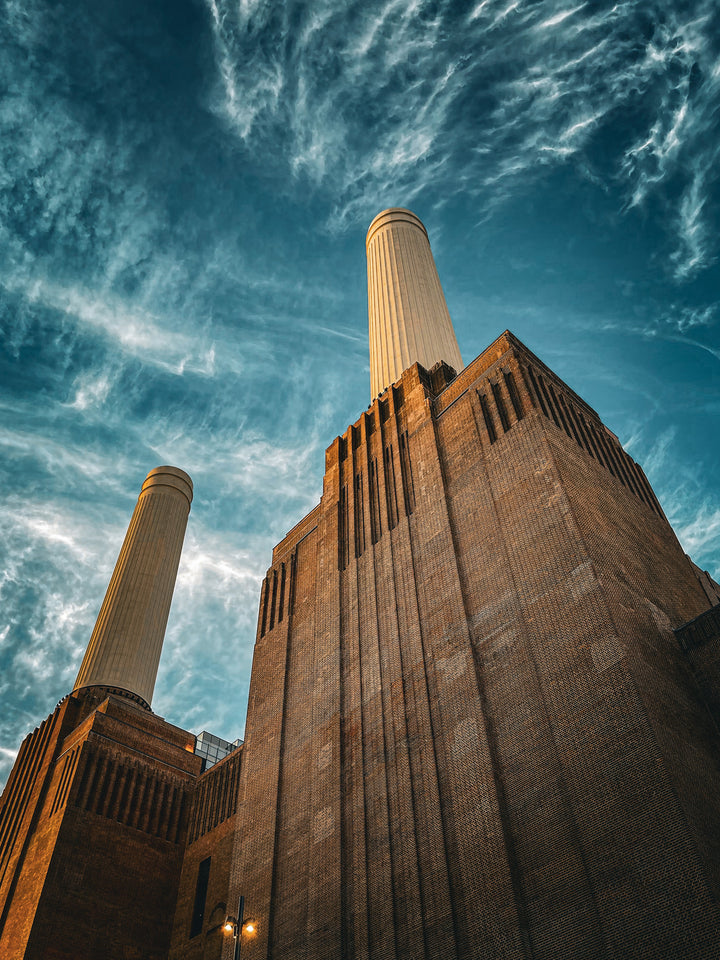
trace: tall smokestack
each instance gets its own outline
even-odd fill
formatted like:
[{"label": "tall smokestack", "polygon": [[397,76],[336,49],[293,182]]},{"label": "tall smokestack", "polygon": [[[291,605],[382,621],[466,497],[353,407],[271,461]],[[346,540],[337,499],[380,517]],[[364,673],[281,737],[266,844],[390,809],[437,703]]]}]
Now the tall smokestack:
[{"label": "tall smokestack", "polygon": [[405,369],[417,361],[428,369],[442,359],[458,372],[463,369],[463,363],[432,254],[426,229],[418,217],[410,211],[402,208],[384,210],[374,218],[367,233],[366,246],[367,257],[371,390],[371,400],[400,377]]},{"label": "tall smokestack", "polygon": [[151,471],[144,482],[109,586],[72,692],[89,687],[102,687],[128,694],[149,708],[152,697],[193,492],[192,481],[184,471],[171,466],[161,466]]}]

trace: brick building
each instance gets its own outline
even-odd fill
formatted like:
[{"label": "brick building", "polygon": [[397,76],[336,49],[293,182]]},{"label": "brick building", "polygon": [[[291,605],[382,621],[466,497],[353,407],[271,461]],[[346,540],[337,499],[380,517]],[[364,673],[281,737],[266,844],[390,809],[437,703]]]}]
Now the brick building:
[{"label": "brick building", "polygon": [[591,409],[508,332],[453,379],[449,369],[412,366],[328,449],[322,503],[276,547],[262,596],[241,782],[244,811],[263,810],[262,816],[241,815],[232,892],[243,892],[259,931],[243,948],[244,957],[501,958],[611,957],[712,958],[719,953],[720,834],[717,731],[673,630],[709,607],[709,600],[641,471]]},{"label": "brick building", "polygon": [[[717,586],[685,556],[643,472],[591,408],[508,331],[457,374],[441,353],[459,357],[424,229],[409,211],[392,210],[375,219],[368,235],[372,405],[328,450],[321,502],[277,545],[261,594],[245,744],[202,774],[194,738],[150,714],[114,681],[92,674],[26,742],[0,803],[0,854],[8,848],[7,881],[0,881],[0,942],[9,957],[166,957],[172,960],[231,959],[239,945],[243,960],[421,960],[553,960],[557,958],[714,958],[720,954],[720,756],[718,751],[720,635]],[[228,913],[236,920],[241,896],[247,922],[238,944],[221,932]],[[104,876],[92,872],[92,850],[111,848]]]}]

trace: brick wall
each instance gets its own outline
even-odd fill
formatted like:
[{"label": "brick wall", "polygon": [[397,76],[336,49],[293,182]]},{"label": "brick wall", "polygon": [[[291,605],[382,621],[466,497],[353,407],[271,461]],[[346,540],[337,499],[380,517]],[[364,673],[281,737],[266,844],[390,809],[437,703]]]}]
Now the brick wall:
[{"label": "brick wall", "polygon": [[100,957],[122,960],[164,960],[167,954],[188,817],[190,792],[201,761],[191,753],[195,738],[135,705],[115,697],[103,699],[83,694],[67,698],[45,724],[28,739],[3,796],[3,823],[21,783],[27,784],[27,794],[21,802],[27,820],[24,829],[15,831],[14,866],[8,861],[8,884],[0,942],[0,955],[31,960],[89,960]]},{"label": "brick wall", "polygon": [[259,931],[243,948],[243,958],[532,958],[628,956],[707,958],[720,948],[717,930],[717,748],[693,678],[670,631],[705,608],[708,602],[643,473],[589,406],[507,332],[436,396],[446,379],[415,365],[328,449],[322,503],[277,546],[262,592],[241,782],[241,806],[231,879],[231,903],[242,893]]},{"label": "brick wall", "polygon": [[[228,901],[228,887],[237,809],[238,788],[242,755],[241,747],[209,769],[198,779],[190,813],[187,835],[187,845],[183,860],[173,925],[170,960],[217,960],[221,955],[224,939],[221,927],[227,915],[237,915],[237,902]],[[207,887],[198,897],[198,880],[202,863],[208,860]]]}]

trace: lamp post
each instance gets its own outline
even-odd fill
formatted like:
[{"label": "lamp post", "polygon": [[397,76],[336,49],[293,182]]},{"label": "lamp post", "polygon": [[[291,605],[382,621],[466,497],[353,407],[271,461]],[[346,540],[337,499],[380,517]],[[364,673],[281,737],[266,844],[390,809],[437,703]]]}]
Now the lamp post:
[{"label": "lamp post", "polygon": [[238,907],[238,913],[237,930],[235,940],[234,960],[240,960],[242,934],[244,915],[244,896],[240,895]]},{"label": "lamp post", "polygon": [[233,960],[240,960],[242,941],[242,935],[244,930],[251,937],[255,932],[256,928],[254,922],[250,919],[245,925],[244,920],[244,897],[242,894],[239,899],[237,918],[228,915],[223,925],[223,932],[227,935],[232,934],[235,942]]}]

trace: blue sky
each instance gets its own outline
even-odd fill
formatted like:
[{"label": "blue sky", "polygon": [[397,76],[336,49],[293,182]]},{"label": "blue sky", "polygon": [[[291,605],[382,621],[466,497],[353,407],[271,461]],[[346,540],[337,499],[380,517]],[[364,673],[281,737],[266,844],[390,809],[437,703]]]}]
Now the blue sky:
[{"label": "blue sky", "polygon": [[364,410],[369,400],[364,237],[372,216],[387,206],[411,207],[426,224],[463,355],[468,362],[508,327],[589,402],[644,467],[683,544],[698,563],[720,577],[720,400],[719,183],[720,10],[714,0],[618,2],[361,0],[271,3],[258,0],[4,1],[0,6],[0,714],[0,782],[4,780],[21,740],[71,688],[143,478],[158,463],[176,464],[191,473],[196,490],[153,706],[158,713],[189,730],[242,736],[260,584],[274,545],[320,497],[325,446]]}]

